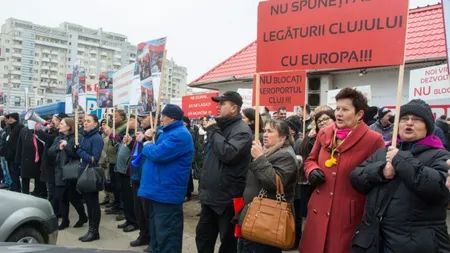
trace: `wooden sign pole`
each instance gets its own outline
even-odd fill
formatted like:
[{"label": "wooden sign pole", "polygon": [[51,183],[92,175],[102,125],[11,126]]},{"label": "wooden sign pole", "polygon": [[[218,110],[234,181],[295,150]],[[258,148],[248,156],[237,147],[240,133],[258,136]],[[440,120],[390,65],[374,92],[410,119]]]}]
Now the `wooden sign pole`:
[{"label": "wooden sign pole", "polygon": [[138,129],[138,120],[137,122],[138,114],[138,109],[135,110],[136,115],[136,119],[135,130],[135,137],[137,135]]},{"label": "wooden sign pole", "polygon": [[306,106],[308,102],[308,78],[306,73],[305,76],[305,91],[304,89],[305,95],[305,100],[303,108],[303,128],[302,135],[303,133],[302,139],[304,140],[306,137],[306,129],[307,131],[306,122]]},{"label": "wooden sign pole", "polygon": [[259,136],[260,124],[263,124],[263,122],[260,122],[260,79],[260,73],[256,73],[256,81],[255,90],[256,88],[255,95],[256,96],[255,101],[255,141],[258,142],[259,140]]},{"label": "wooden sign pole", "polygon": [[400,110],[402,99],[403,82],[404,78],[404,70],[405,64],[401,64],[399,70],[399,78],[397,92],[396,111],[394,123],[392,139],[392,143],[391,145],[392,147],[396,147],[397,143],[398,130],[400,115]]},{"label": "wooden sign pole", "polygon": [[79,145],[78,126],[79,128],[78,120],[79,122],[78,108],[75,108],[75,145]]},{"label": "wooden sign pole", "polygon": [[115,120],[116,122],[115,114],[115,110],[114,106],[112,110],[113,124],[113,128],[112,126],[113,132],[112,130],[113,134],[112,132],[113,135],[113,138],[115,138]]}]

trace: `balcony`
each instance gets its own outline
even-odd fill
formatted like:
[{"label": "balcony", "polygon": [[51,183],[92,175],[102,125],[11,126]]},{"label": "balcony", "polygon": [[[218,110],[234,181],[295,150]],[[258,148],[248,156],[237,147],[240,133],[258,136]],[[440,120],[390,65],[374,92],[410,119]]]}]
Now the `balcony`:
[{"label": "balcony", "polygon": [[54,67],[51,67],[50,70],[56,72],[58,71],[58,68]]},{"label": "balcony", "polygon": [[44,62],[50,62],[50,59],[48,58],[42,58],[41,61]]},{"label": "balcony", "polygon": [[13,40],[18,41],[23,41],[23,38],[18,36],[15,36],[14,35]]},{"label": "balcony", "polygon": [[105,56],[106,58],[107,54],[106,52],[105,52],[101,52],[101,56]]},{"label": "balcony", "polygon": [[19,75],[19,76],[23,73],[19,70],[12,70],[10,73],[14,75]]},{"label": "balcony", "polygon": [[76,49],[80,52],[84,52],[86,50],[83,48],[78,48]]},{"label": "balcony", "polygon": [[49,70],[50,69],[49,66],[41,66],[41,70]]},{"label": "balcony", "polygon": [[136,59],[132,57],[130,57],[129,60],[131,62],[135,62]]},{"label": "balcony", "polygon": [[45,82],[41,82],[40,85],[42,87],[49,87],[49,83]]},{"label": "balcony", "polygon": [[52,51],[51,54],[55,56],[58,56],[60,54],[56,51]]},{"label": "balcony", "polygon": [[22,66],[21,62],[18,62],[16,61],[11,64],[16,67],[21,67]]},{"label": "balcony", "polygon": [[22,58],[22,54],[20,53],[12,53],[12,57],[15,58]]},{"label": "balcony", "polygon": [[41,74],[40,77],[46,79],[50,78],[49,77],[49,75],[47,74]]},{"label": "balcony", "polygon": [[44,49],[43,48],[42,53],[46,54],[50,54],[50,50],[46,49]]},{"label": "balcony", "polygon": [[20,79],[13,79],[12,78],[11,83],[16,84],[21,84],[21,83]]},{"label": "balcony", "polygon": [[102,67],[100,68],[101,72],[103,72],[107,71],[107,68],[106,67]]},{"label": "balcony", "polygon": [[57,83],[53,82],[48,85],[51,87],[57,87]]},{"label": "balcony", "polygon": [[114,55],[114,58],[119,59],[121,59],[121,55]]},{"label": "balcony", "polygon": [[104,59],[101,59],[100,62],[104,64],[105,63],[108,61]]},{"label": "balcony", "polygon": [[51,59],[50,62],[54,63],[58,63],[60,62],[56,59]]},{"label": "balcony", "polygon": [[57,76],[55,75],[50,75],[50,79],[53,80],[57,80]]},{"label": "balcony", "polygon": [[96,69],[97,67],[98,66],[90,65],[90,69]]},{"label": "balcony", "polygon": [[121,63],[119,62],[114,62],[113,65],[116,66],[121,66]]},{"label": "balcony", "polygon": [[92,61],[96,62],[97,60],[97,58],[90,58],[90,61]]},{"label": "balcony", "polygon": [[92,51],[91,49],[90,54],[95,55],[97,54],[97,51],[93,50]]},{"label": "balcony", "polygon": [[84,56],[82,55],[77,55],[77,59],[84,59]]},{"label": "balcony", "polygon": [[67,42],[64,43],[64,44],[52,42],[49,41],[35,40],[35,44],[48,46],[53,47],[55,47],[63,49],[67,49]]},{"label": "balcony", "polygon": [[15,49],[22,49],[22,45],[20,44],[14,44],[13,47]]}]

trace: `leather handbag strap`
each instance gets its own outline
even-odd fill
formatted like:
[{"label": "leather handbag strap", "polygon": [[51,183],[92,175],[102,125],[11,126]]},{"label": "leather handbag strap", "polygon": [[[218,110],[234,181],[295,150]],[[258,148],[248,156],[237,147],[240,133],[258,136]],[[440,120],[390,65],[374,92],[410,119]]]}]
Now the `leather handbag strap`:
[{"label": "leather handbag strap", "polygon": [[287,202],[285,198],[285,195],[284,186],[281,179],[279,175],[275,173],[276,175],[276,179],[277,191],[276,195],[277,201],[281,202],[282,201]]}]

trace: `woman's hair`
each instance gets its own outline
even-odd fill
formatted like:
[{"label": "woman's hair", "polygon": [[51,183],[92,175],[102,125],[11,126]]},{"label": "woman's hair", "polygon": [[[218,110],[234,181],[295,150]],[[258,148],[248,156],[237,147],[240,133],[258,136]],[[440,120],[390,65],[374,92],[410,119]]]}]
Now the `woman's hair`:
[{"label": "woman's hair", "polygon": [[294,137],[290,134],[289,127],[289,126],[285,121],[279,120],[268,119],[265,123],[264,126],[265,126],[269,125],[271,128],[276,129],[280,136],[285,137],[286,137],[286,140],[288,140],[290,145],[293,146],[294,144]]},{"label": "woman's hair", "polygon": [[95,123],[99,124],[99,120],[97,115],[93,114],[89,114],[86,116],[91,117],[92,117],[92,118],[94,122]]},{"label": "woman's hair", "polygon": [[332,111],[334,110],[330,107],[326,105],[320,105],[322,106],[318,106],[314,111],[315,115],[316,114],[322,111]]},{"label": "woman's hair", "polygon": [[356,90],[357,89],[349,88],[343,88],[335,97],[336,101],[343,99],[349,99],[353,102],[352,103],[355,108],[355,113],[357,113],[361,110],[365,112],[368,108],[368,103],[366,98],[361,92]]},{"label": "woman's hair", "polygon": [[[245,108],[247,109],[243,109],[242,112],[245,116],[246,117],[251,121],[255,122],[256,114],[256,113],[255,109],[251,108]],[[262,131],[263,127],[263,122],[261,114],[259,114],[259,124],[260,132]],[[253,132],[255,129],[255,123],[253,123],[248,125],[251,127]]]},{"label": "woman's hair", "polygon": [[75,121],[71,118],[63,118],[62,121],[64,121],[66,125],[70,126],[69,127],[69,134],[73,134],[75,130]]},{"label": "woman's hair", "polygon": [[317,122],[322,115],[326,115],[332,119],[334,121],[336,121],[335,114],[334,116],[334,111],[329,111],[330,110],[326,111],[321,111],[316,114],[315,113],[314,119],[316,127],[316,133],[318,133],[320,129],[319,128]]}]

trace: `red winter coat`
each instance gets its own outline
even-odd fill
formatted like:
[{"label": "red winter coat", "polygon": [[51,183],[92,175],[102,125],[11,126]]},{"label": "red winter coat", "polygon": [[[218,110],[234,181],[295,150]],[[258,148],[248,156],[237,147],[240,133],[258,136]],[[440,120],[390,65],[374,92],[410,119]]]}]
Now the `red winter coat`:
[{"label": "red winter coat", "polygon": [[326,180],[324,184],[316,187],[308,204],[308,214],[299,250],[302,253],[350,253],[351,239],[361,221],[363,216],[366,197],[354,190],[350,183],[349,176],[350,172],[376,152],[380,148],[384,148],[384,142],[381,135],[369,129],[365,123],[360,123],[345,140],[343,144],[336,150],[334,156],[337,160],[338,164],[330,168],[325,167],[325,161],[329,159],[331,155],[331,150],[332,140],[336,126],[334,125],[319,131],[313,148],[305,163],[305,172],[308,179],[312,170],[320,168],[324,173]]}]

